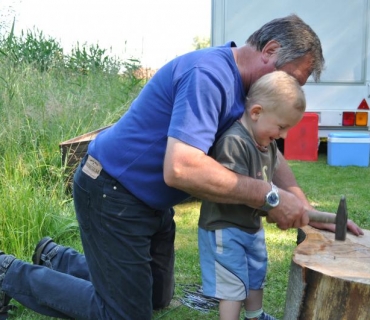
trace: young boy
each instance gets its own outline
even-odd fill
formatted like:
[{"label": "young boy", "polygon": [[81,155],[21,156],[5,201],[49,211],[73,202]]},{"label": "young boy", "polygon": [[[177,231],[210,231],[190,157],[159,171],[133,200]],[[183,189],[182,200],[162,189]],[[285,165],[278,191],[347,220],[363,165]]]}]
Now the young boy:
[{"label": "young boy", "polygon": [[[207,201],[203,201],[200,214],[198,238],[203,287],[203,294],[220,299],[219,310],[221,320],[239,320],[242,301],[245,309],[245,319],[273,320],[276,319],[262,311],[263,289],[267,268],[267,255],[264,232],[261,221],[261,215],[266,215],[265,208],[254,208],[241,205],[215,203]],[[271,183],[273,189],[278,190],[272,183],[275,169],[279,164],[277,158],[277,147],[275,139],[286,137],[288,130],[299,122],[303,116],[306,105],[304,93],[296,79],[282,71],[276,71],[263,76],[254,83],[248,94],[245,111],[241,119],[233,124],[214,145],[211,154],[215,159],[227,168],[235,172],[256,179],[262,179]]]}]

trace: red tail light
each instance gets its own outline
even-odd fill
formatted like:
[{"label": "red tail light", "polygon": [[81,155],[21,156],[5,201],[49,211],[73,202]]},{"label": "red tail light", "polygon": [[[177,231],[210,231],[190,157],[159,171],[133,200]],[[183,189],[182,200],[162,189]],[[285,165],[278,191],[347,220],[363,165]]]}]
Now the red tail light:
[{"label": "red tail light", "polygon": [[355,124],[355,119],[356,117],[355,112],[343,112],[342,119],[342,125],[345,126],[354,126]]}]

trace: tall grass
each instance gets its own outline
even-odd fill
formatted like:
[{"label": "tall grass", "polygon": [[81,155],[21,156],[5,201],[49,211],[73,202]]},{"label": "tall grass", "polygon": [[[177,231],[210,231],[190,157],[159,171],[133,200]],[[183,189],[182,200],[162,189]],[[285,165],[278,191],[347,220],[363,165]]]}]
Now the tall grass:
[{"label": "tall grass", "polygon": [[[73,56],[52,60],[49,49],[48,60],[42,59],[42,49],[49,48],[47,44],[52,42],[54,47],[59,48],[56,43],[44,37],[28,33],[25,39],[19,38],[9,35],[0,42],[0,116],[1,120],[0,135],[0,249],[22,258],[29,258],[36,242],[46,234],[52,234],[56,239],[76,235],[76,226],[73,207],[70,196],[65,189],[65,169],[61,159],[59,147],[60,142],[113,123],[127,110],[131,101],[142,87],[142,80],[136,78],[133,72],[119,74],[106,66],[112,66],[111,59],[103,56],[105,51],[94,45],[90,50],[76,46]],[[122,62],[120,67],[131,66],[131,71],[137,68],[136,61]],[[86,66],[80,71],[78,66]]]}]

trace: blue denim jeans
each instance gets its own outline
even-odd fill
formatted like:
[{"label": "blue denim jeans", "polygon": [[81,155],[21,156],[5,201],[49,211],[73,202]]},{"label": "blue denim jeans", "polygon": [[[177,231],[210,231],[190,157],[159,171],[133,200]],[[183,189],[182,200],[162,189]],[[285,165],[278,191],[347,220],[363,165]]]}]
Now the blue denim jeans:
[{"label": "blue denim jeans", "polygon": [[52,269],[27,263],[16,258],[6,273],[1,289],[7,294],[27,307],[37,312],[54,317],[84,319],[141,319],[151,319],[153,309],[165,308],[171,301],[174,290],[174,250],[175,224],[173,219],[174,209],[163,211],[151,209],[131,194],[113,178],[102,172],[97,179],[93,179],[83,173],[80,166],[75,173],[73,190],[76,213],[80,228],[81,237],[85,255],[80,254],[71,248],[60,247],[52,262]]}]

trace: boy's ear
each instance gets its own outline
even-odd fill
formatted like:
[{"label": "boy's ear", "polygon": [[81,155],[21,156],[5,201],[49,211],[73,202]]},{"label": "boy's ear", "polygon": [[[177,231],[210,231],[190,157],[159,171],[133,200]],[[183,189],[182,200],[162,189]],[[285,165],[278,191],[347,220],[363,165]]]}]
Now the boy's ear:
[{"label": "boy's ear", "polygon": [[262,106],[257,104],[251,106],[249,112],[251,119],[255,121],[258,120],[259,117],[262,112]]},{"label": "boy's ear", "polygon": [[263,62],[267,63],[271,56],[277,53],[281,46],[280,47],[280,43],[275,40],[270,40],[264,47],[262,50],[262,58]]}]

